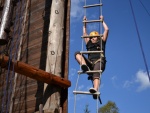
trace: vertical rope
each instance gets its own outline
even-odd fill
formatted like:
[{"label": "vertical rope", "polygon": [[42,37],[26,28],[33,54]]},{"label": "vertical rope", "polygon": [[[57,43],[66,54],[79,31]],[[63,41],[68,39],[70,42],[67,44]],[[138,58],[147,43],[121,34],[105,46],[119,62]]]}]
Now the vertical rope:
[{"label": "vertical rope", "polygon": [[[8,69],[6,77],[6,86],[4,91],[3,92],[4,98],[3,96],[2,104],[2,108],[1,110],[3,113],[4,109],[4,104],[6,104],[6,113],[9,111],[10,102],[10,98],[13,86],[12,87],[12,82],[14,75],[15,71],[14,73],[14,67],[13,65],[12,74],[10,71],[10,64],[12,59],[14,58],[15,61],[17,58],[18,51],[20,39],[21,38],[20,34],[22,29],[18,29],[21,27],[16,27],[17,23],[17,22],[19,19],[18,26],[21,26],[22,22],[23,18],[22,20],[23,16],[22,16],[24,9],[23,11],[24,7],[21,7],[20,3],[21,4],[20,0],[18,0],[19,4],[18,3],[19,7],[16,11],[16,15],[17,15],[15,19],[14,26],[14,31],[12,40],[10,50],[9,56]],[[14,55],[12,55],[12,51],[14,48],[15,47],[15,48],[14,52],[15,51]],[[14,37],[17,36],[16,41],[15,43],[14,41]],[[19,15],[18,15],[17,11],[18,12],[20,11]],[[4,102],[6,99],[7,101],[8,102]],[[15,34],[18,33],[17,35]],[[24,4],[23,2],[22,4]],[[20,15],[20,19],[19,17]],[[7,99],[6,98],[7,95]],[[16,48],[15,46],[16,45]]]},{"label": "vertical rope", "polygon": [[[10,102],[10,98],[13,86],[12,88],[12,81],[13,79],[11,78],[14,78],[14,73],[15,75],[14,68],[14,64],[13,67],[12,73],[9,78],[10,78],[10,80],[9,87],[10,85],[8,95],[7,99],[8,98],[7,105],[6,109],[7,107],[6,112],[7,112],[9,108]],[[20,27],[18,29],[18,33],[17,31],[18,35],[18,36],[16,45],[15,50],[16,51],[14,55],[14,61],[18,60],[17,59],[18,50],[19,46],[20,38],[21,38],[20,33],[22,29],[19,29]],[[18,2],[20,2],[19,5],[20,11],[19,9],[20,14],[19,18],[20,16],[19,21],[19,27],[20,25],[21,27],[22,20],[23,8],[25,7],[21,6],[22,4],[20,3],[24,0],[20,1]],[[23,2],[23,4],[24,4],[24,3]],[[13,36],[13,38],[14,38],[14,37]],[[11,52],[11,54],[12,54],[12,53]]]},{"label": "vertical rope", "polygon": [[144,5],[141,0],[139,0],[142,5],[146,11],[149,16],[150,16],[150,14]]},{"label": "vertical rope", "polygon": [[[76,98],[77,94],[75,94],[74,97],[74,113],[76,113]],[[78,84],[79,80],[80,74],[78,74],[77,81],[76,82],[75,91],[77,91]],[[82,44],[81,49],[83,52],[84,48],[84,38],[82,38]],[[84,10],[84,16],[86,16],[86,7]],[[81,63],[80,65],[80,71],[81,69]],[[85,1],[85,7],[86,5],[86,0]],[[81,62],[82,64],[82,60],[81,58]],[[81,55],[82,57],[82,52]]]},{"label": "vertical rope", "polygon": [[[79,79],[80,74],[78,74],[77,81],[76,80],[75,92],[77,90]],[[76,113],[76,95],[75,93],[74,100],[75,98],[74,105],[74,113]]]},{"label": "vertical rope", "polygon": [[[100,76],[99,81],[100,82],[98,90],[100,93],[100,89],[101,79],[101,74],[103,73],[100,72]],[[98,105],[99,100],[99,96],[101,95],[97,95],[97,113],[98,113],[98,107],[99,103]],[[99,31],[101,35],[102,33],[102,24],[101,22],[99,28],[101,29]],[[100,46],[101,50],[99,51],[102,51],[102,37],[100,37],[100,42],[101,48]],[[101,5],[99,11],[100,9],[99,13],[100,11],[100,16],[102,16],[102,7]],[[99,0],[99,4],[102,4],[102,0]],[[101,70],[102,65],[101,67],[101,61],[99,62],[100,64],[100,70]],[[100,54],[100,60],[101,58],[101,52]]]},{"label": "vertical rope", "polygon": [[[86,7],[84,10],[84,16],[86,16]],[[86,0],[85,1],[85,7],[86,5]]]},{"label": "vertical rope", "polygon": [[[20,15],[19,24],[21,25],[19,25],[21,28],[20,30],[19,28],[18,35],[18,39],[19,39],[17,44],[16,45],[16,51],[15,49],[16,52],[14,58],[16,62],[18,54],[19,48],[20,43],[19,45],[19,43],[22,37],[21,34],[22,28],[21,24],[22,22],[23,24],[22,20],[23,22],[23,16],[24,12],[23,14],[25,7],[25,0],[21,0],[23,1],[19,1],[23,3],[19,6],[21,7],[20,13],[21,11]],[[13,79],[15,74],[14,69],[14,64],[13,66],[13,71],[10,78],[11,78],[10,82],[9,86],[10,84],[10,91],[8,96],[7,109],[9,108],[10,104],[10,99],[11,101],[10,97],[12,93],[13,86],[12,81],[13,80],[12,77]],[[24,6],[24,7],[23,8],[23,6]]]},{"label": "vertical rope", "polygon": [[150,83],[150,77],[148,69],[148,67],[146,59],[143,48],[140,36],[137,24],[135,17],[135,15],[133,9],[131,0],[129,0],[132,12],[133,16],[136,29],[139,41],[140,47],[141,47],[141,51],[143,56],[143,58],[145,65],[148,77]]},{"label": "vertical rope", "polygon": [[[14,41],[14,38],[12,38],[11,47],[10,47],[9,61],[8,61],[8,69],[7,69],[7,74],[6,74],[6,86],[3,92],[2,106],[1,107],[3,107],[1,108],[1,111],[3,113],[3,110],[4,110],[4,104],[6,103],[4,102],[6,99],[7,88],[8,88],[8,78],[9,78],[9,74],[10,74],[10,64],[12,59],[12,54],[11,54],[14,47],[13,42]],[[14,32],[16,27],[16,23],[17,21],[15,20],[15,23],[14,23]],[[18,15],[15,17],[18,18]],[[6,108],[7,108],[7,105]],[[16,11],[17,12],[17,11]],[[16,14],[17,14],[17,13]]]}]

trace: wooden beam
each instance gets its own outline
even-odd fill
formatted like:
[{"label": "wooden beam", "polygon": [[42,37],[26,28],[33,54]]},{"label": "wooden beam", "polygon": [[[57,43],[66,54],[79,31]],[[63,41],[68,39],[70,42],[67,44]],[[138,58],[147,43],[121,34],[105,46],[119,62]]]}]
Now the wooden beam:
[{"label": "wooden beam", "polygon": [[[39,69],[34,67],[22,62],[18,61],[14,61],[12,60],[10,64],[10,70],[13,70],[13,66],[14,66],[14,70],[15,72],[26,76],[36,80],[39,81],[49,84],[52,84],[57,85],[62,87],[67,88],[71,86],[71,82],[70,81],[55,75],[44,71],[44,70]],[[8,68],[9,57],[2,55],[0,55],[0,66],[3,68],[9,69]]]}]

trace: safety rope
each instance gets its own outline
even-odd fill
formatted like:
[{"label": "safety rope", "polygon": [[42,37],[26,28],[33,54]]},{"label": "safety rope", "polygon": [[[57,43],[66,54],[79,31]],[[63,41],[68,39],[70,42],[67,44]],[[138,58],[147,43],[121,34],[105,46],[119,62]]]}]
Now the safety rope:
[{"label": "safety rope", "polygon": [[[12,81],[14,77],[14,65],[12,68],[12,72],[10,72],[10,65],[13,58],[15,62],[16,61],[18,52],[19,44],[21,35],[20,37],[20,33],[22,29],[19,29],[21,28],[16,26],[16,25],[19,19],[19,21],[18,26],[22,26],[22,17],[24,9],[23,8],[25,7],[21,7],[21,2],[22,1],[18,0],[19,4],[18,2],[18,7],[19,7],[16,11],[16,16],[14,24],[14,30],[12,38],[11,45],[9,53],[8,69],[6,77],[6,86],[4,91],[3,92],[2,107],[1,112],[5,111],[4,110],[4,105],[6,104],[6,108],[5,109],[6,113],[9,111],[10,102],[10,98],[12,91],[13,88]],[[14,37],[17,36],[16,40],[16,42],[14,42]],[[12,51],[14,50],[15,51],[14,56],[12,52]],[[4,101],[6,100],[9,100],[5,103]],[[7,95],[7,99],[6,98],[6,93]],[[22,4],[24,4],[23,2]],[[17,32],[17,35],[16,34]]]},{"label": "safety rope", "polygon": [[[22,25],[22,29],[20,35],[20,39],[21,37],[19,46],[18,51],[17,60],[20,60],[21,58],[21,53],[23,41],[24,43],[27,38],[24,38],[24,35],[23,35],[25,32],[26,21],[27,23],[26,19],[27,21],[28,10],[30,6],[29,7],[30,2],[29,1],[31,0],[27,0],[25,4],[25,0],[24,2],[23,0],[24,3],[21,4],[24,4],[25,9],[24,7],[25,11],[24,9],[24,16],[22,16],[23,22],[20,23],[24,23]],[[18,73],[15,73],[14,78],[13,82],[14,80],[13,88],[10,101],[12,101],[10,103],[10,107],[9,112],[12,112],[13,108],[13,102],[14,94],[16,90],[16,81],[18,77]],[[21,77],[22,79],[22,76]],[[19,103],[19,100],[18,101]]]},{"label": "safety rope", "polygon": [[[11,91],[11,89],[9,89],[10,83],[11,79],[12,81],[12,76],[14,75],[12,75],[14,71],[14,65],[13,68],[12,73],[11,75],[10,69],[10,65],[13,58],[12,51],[13,50],[15,46],[13,42],[14,40],[14,33],[13,36],[11,46],[9,56],[8,67],[7,71],[8,69],[6,77],[6,87],[4,91],[4,94],[5,98],[4,96],[3,99],[4,101],[6,99],[6,93],[9,93],[7,95],[7,100],[9,98],[9,94]],[[8,111],[9,101],[8,103],[9,99],[6,104],[6,113],[8,112]],[[15,21],[14,28],[14,32],[16,27],[16,22],[18,21]],[[10,79],[9,83],[8,80],[8,79]],[[3,105],[5,104],[3,101]],[[19,3],[20,5],[20,0]],[[18,14],[17,16],[18,19]],[[19,13],[15,13],[17,14]],[[1,108],[3,109],[3,107]],[[1,111],[3,112],[3,110]],[[19,11],[20,11],[20,10],[19,9]],[[16,50],[16,52],[17,52],[17,51]],[[9,90],[10,90],[10,91],[9,92]]]},{"label": "safety rope", "polygon": [[[74,97],[74,113],[76,113],[76,95],[78,94],[75,94]],[[75,92],[77,89],[79,80],[80,74],[78,74],[78,75],[75,87]]]},{"label": "safety rope", "polygon": [[[20,60],[20,56],[21,50],[20,48],[22,43],[23,36],[22,36],[24,31],[22,30],[24,30],[25,22],[25,16],[26,18],[25,11],[28,9],[25,10],[26,7],[25,6],[26,2],[25,4],[25,0],[20,1],[21,3],[20,2],[21,6],[20,4],[21,9],[20,12],[21,10],[19,22],[20,24],[20,29],[17,31],[19,32],[18,39],[19,39],[17,45],[16,43],[16,48],[15,59],[14,57],[15,61],[17,60]],[[14,94],[11,94],[12,93],[14,93],[15,84],[13,87],[12,82],[12,80],[14,80],[14,85],[16,80],[16,78],[15,80],[17,72],[15,75],[14,69],[14,65],[13,68],[13,77],[14,79],[11,80],[11,85],[10,83],[11,87],[10,89],[12,89],[11,92],[10,94],[8,98],[9,98],[8,100],[9,100],[8,104],[9,103],[10,106],[8,107],[10,108],[9,112],[13,112],[11,110],[13,109],[11,107],[14,105],[12,103],[14,102],[10,103],[10,101],[11,101],[12,101],[12,97],[11,98],[10,100],[10,97],[10,96],[14,96],[12,95]]]},{"label": "safety rope", "polygon": [[[102,34],[102,23],[100,21],[100,27],[99,34]],[[101,74],[103,73],[100,72],[100,76],[99,81],[100,82],[98,90],[100,93],[100,89],[101,79]],[[97,113],[98,113],[98,104],[99,98],[98,100],[99,96],[98,94],[97,96]],[[100,43],[101,47],[100,46],[101,50],[99,51],[102,51],[102,40],[100,36],[101,41],[100,39]],[[98,7],[100,8],[100,16],[102,16],[102,7]],[[101,70],[102,65],[100,60],[99,64],[100,62],[100,70]],[[99,3],[102,4],[102,0],[99,0]],[[100,59],[101,57],[101,52],[100,54]]]},{"label": "safety rope", "polygon": [[[75,94],[74,97],[74,113],[76,113],[76,102],[77,94]],[[78,73],[77,82],[76,80],[75,92],[77,90],[78,86],[79,79],[80,77],[80,73]],[[83,52],[84,48],[84,38],[82,38],[82,44],[81,49]],[[84,9],[84,14],[86,17],[86,9]],[[86,0],[84,2],[85,4],[84,5],[86,6]],[[81,63],[80,65],[80,71],[81,69]],[[81,62],[82,64],[82,60],[81,58]],[[82,57],[82,52],[81,55]]]},{"label": "safety rope", "polygon": [[150,77],[149,72],[148,69],[149,71],[146,59],[144,52],[144,51],[141,40],[138,28],[137,23],[135,18],[135,14],[134,13],[132,4],[131,0],[129,0],[131,9],[132,11],[133,16],[136,29],[137,33],[140,46],[143,57],[143,58],[145,65],[147,73],[149,80],[150,83]]},{"label": "safety rope", "polygon": [[144,5],[141,0],[139,0],[142,5],[146,11],[149,16],[150,16],[150,14]]}]

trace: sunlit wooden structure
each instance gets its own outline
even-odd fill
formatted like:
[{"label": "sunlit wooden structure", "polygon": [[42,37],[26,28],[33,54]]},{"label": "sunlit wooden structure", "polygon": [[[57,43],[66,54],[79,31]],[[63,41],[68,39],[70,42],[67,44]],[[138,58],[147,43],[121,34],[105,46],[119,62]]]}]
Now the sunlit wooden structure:
[{"label": "sunlit wooden structure", "polygon": [[[69,41],[70,25],[70,0],[12,0],[0,0],[0,23],[1,27],[0,42],[0,62],[1,69],[0,74],[0,112],[19,113],[68,113],[68,88],[71,84],[68,78]],[[3,20],[5,10],[10,9],[7,13],[8,18]],[[11,6],[9,7],[5,8],[6,4]]]}]

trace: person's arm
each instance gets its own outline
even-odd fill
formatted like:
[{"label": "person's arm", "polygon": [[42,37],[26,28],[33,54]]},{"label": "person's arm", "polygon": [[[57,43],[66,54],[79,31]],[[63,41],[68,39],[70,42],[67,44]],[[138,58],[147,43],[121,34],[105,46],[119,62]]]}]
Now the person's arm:
[{"label": "person's arm", "polygon": [[[88,36],[86,29],[86,23],[84,23],[83,28],[83,36]],[[86,42],[86,45],[89,40],[89,38],[84,38],[85,44]],[[83,20],[87,20],[86,16],[84,16]]]},{"label": "person's arm", "polygon": [[104,17],[102,16],[100,16],[100,19],[102,19],[102,24],[104,28],[104,30],[102,40],[105,41],[106,41],[108,37],[109,29],[107,25],[104,21]]}]

